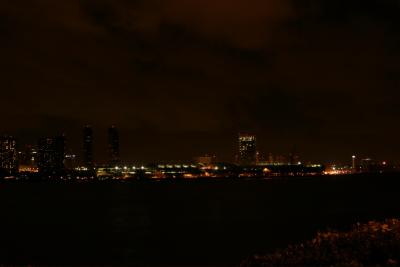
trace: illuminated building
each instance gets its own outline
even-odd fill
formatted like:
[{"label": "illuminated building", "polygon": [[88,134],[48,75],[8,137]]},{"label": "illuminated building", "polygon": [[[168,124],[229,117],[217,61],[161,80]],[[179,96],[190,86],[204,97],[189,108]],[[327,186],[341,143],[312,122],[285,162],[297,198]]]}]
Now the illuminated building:
[{"label": "illuminated building", "polygon": [[108,129],[108,146],[109,162],[112,166],[117,165],[120,163],[120,158],[119,139],[119,134],[117,128],[114,126],[113,126]]},{"label": "illuminated building", "polygon": [[209,165],[215,162],[216,161],[216,157],[214,154],[213,156],[209,155],[204,155],[206,156],[201,156],[196,158],[195,161],[197,164],[208,165]]},{"label": "illuminated building", "polygon": [[354,154],[352,157],[352,168],[353,172],[356,172],[357,170],[356,157]]},{"label": "illuminated building", "polygon": [[60,136],[58,137],[49,137],[40,139],[38,143],[38,160],[37,165],[38,163],[39,172],[47,174],[59,174],[64,171],[65,149],[65,136]]},{"label": "illuminated building", "polygon": [[27,145],[23,151],[18,152],[18,157],[19,165],[29,166],[33,168],[36,163],[37,151],[32,145]]},{"label": "illuminated building", "polygon": [[75,154],[69,153],[70,154],[66,154],[64,160],[64,165],[67,170],[71,170],[75,169],[78,165],[77,162],[77,158]]},{"label": "illuminated building", "polygon": [[31,145],[27,145],[24,150],[18,152],[18,154],[19,172],[35,172],[37,169],[37,149]]},{"label": "illuminated building", "polygon": [[256,164],[257,158],[257,153],[256,138],[254,135],[246,134],[241,133],[240,135],[239,133],[239,141],[238,139],[239,147],[239,156],[238,160],[240,165],[252,165]]},{"label": "illuminated building", "polygon": [[0,171],[3,173],[10,174],[14,173],[18,171],[18,156],[16,146],[16,141],[13,137],[7,136],[2,136],[4,137],[0,137]]},{"label": "illuminated building", "polygon": [[93,130],[91,126],[85,126],[83,132],[83,165],[88,168],[92,168],[94,165],[93,143]]}]

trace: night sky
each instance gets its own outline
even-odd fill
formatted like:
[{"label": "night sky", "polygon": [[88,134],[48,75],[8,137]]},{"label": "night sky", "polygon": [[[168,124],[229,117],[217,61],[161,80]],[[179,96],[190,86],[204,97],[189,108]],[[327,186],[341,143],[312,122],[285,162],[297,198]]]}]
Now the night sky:
[{"label": "night sky", "polygon": [[2,0],[0,7],[0,53],[1,119],[0,132],[16,135],[21,143],[35,143],[39,136],[64,132],[69,140],[69,146],[76,154],[80,154],[82,127],[86,124],[94,125],[97,159],[101,160],[105,152],[107,127],[114,123],[121,131],[122,158],[127,161],[184,160],[207,153],[215,153],[220,160],[232,160],[238,131],[257,133],[261,153],[288,154],[295,144],[302,159],[323,162],[348,160],[354,154],[381,159],[400,160],[399,88],[400,82],[400,0],[390,0],[138,0]]}]

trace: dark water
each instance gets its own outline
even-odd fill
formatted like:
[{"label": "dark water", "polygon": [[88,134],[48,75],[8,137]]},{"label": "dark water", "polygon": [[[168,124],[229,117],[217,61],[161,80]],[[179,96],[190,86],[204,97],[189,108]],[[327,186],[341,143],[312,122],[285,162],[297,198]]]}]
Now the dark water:
[{"label": "dark water", "polygon": [[400,206],[398,200],[400,189],[400,177],[394,175],[328,178],[301,178],[279,181],[260,180],[256,181],[225,180],[213,181],[139,182],[124,183],[120,182],[86,183],[0,183],[0,263],[18,265],[24,264],[45,265],[127,265],[134,266],[187,265],[234,266],[253,253],[272,251],[287,244],[311,238],[316,232],[327,228],[344,229],[356,222],[389,217],[400,217]]}]

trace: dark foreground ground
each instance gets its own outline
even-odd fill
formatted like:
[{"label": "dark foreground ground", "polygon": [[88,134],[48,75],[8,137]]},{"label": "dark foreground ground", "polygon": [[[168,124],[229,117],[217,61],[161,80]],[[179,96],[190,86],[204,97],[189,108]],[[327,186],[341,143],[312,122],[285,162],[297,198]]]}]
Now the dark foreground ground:
[{"label": "dark foreground ground", "polygon": [[277,181],[265,180],[240,180],[149,182],[55,183],[0,183],[0,264],[71,265],[190,266],[234,266],[252,254],[270,252],[296,242],[309,239],[319,230],[333,229],[346,230],[355,222],[400,217],[400,206],[398,200],[400,193],[400,175],[368,176],[294,178]]}]

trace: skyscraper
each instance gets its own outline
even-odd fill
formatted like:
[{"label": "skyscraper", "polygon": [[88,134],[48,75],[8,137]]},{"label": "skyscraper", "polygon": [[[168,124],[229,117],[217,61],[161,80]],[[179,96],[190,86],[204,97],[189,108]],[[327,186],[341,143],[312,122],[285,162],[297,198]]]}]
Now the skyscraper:
[{"label": "skyscraper", "polygon": [[83,162],[84,166],[88,168],[92,168],[94,165],[93,143],[93,131],[92,127],[88,125],[89,126],[85,126],[83,130]]},{"label": "skyscraper", "polygon": [[19,171],[26,172],[30,172],[36,170],[37,166],[37,150],[35,146],[30,145],[26,145],[22,150],[18,152],[18,159]]},{"label": "skyscraper", "polygon": [[57,137],[49,137],[40,139],[38,143],[38,164],[39,172],[47,174],[60,174],[65,170],[64,166],[65,152],[65,136],[59,136]]},{"label": "skyscraper", "polygon": [[113,126],[108,129],[108,148],[109,160],[109,164],[113,166],[116,165],[118,165],[120,162],[120,158],[119,139],[119,134],[117,128],[114,126]]},{"label": "skyscraper", "polygon": [[4,136],[0,137],[0,172],[3,173],[9,174],[14,173],[18,171],[18,156],[16,146],[16,141],[13,137],[9,136]]},{"label": "skyscraper", "polygon": [[356,162],[357,158],[354,154],[352,157],[352,170],[353,172],[357,172],[357,160]]},{"label": "skyscraper", "polygon": [[238,141],[239,147],[239,164],[242,165],[252,165],[256,164],[257,158],[257,154],[256,137],[253,135],[245,133],[241,133],[240,132]]}]

